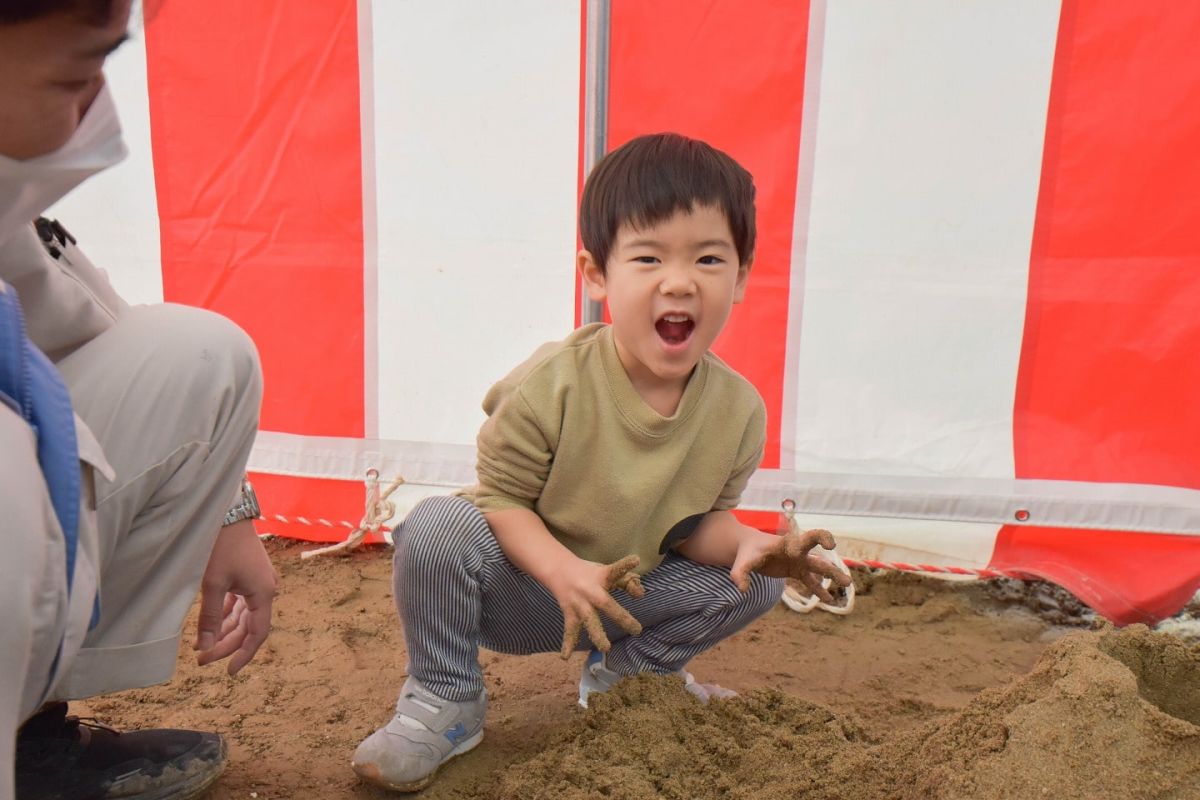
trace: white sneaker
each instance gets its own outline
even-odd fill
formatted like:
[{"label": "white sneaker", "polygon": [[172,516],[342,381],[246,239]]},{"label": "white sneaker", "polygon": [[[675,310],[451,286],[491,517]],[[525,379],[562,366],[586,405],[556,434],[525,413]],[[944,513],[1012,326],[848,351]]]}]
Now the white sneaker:
[{"label": "white sneaker", "polygon": [[685,688],[699,699],[702,703],[706,704],[712,699],[726,699],[737,697],[738,693],[714,683],[697,683],[692,674],[685,670],[681,670],[679,674],[685,679]]},{"label": "white sneaker", "polygon": [[419,791],[431,783],[439,767],[446,762],[473,749],[483,739],[483,723],[487,705],[486,689],[476,700],[459,703],[446,700],[435,695],[410,676],[404,684],[392,720],[365,739],[357,748],[352,759],[352,768],[364,780],[393,791],[406,792]]},{"label": "white sneaker", "polygon": [[607,668],[605,663],[604,654],[597,650],[593,649],[589,652],[582,671],[579,686],[578,704],[584,708],[588,707],[587,696],[595,692],[605,692],[624,677]]},{"label": "white sneaker", "polygon": [[[594,649],[589,652],[580,678],[578,702],[581,707],[588,708],[587,696],[595,692],[605,692],[624,677],[607,668],[604,654]],[[684,679],[686,689],[703,703],[707,704],[711,698],[725,699],[738,696],[736,692],[714,684],[703,684],[696,682],[693,675],[685,670],[680,670],[678,674]]]}]

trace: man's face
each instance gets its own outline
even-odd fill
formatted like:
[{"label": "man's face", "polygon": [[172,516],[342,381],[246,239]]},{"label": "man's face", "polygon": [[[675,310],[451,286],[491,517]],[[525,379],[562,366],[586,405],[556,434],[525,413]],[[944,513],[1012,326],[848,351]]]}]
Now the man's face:
[{"label": "man's face", "polygon": [[636,389],[644,393],[681,391],[695,366],[725,325],[733,304],[742,300],[750,265],[740,263],[726,215],[716,207],[700,205],[691,213],[679,212],[658,225],[640,229],[624,224],[618,231],[603,276],[585,253],[581,253],[581,266],[592,300],[607,300],[619,356]]},{"label": "man's face", "polygon": [[22,160],[53,152],[68,141],[102,86],[104,79],[102,69],[106,57],[125,39],[131,0],[116,0],[110,20],[100,26],[76,12],[63,12],[12,25],[0,25],[0,155]]}]

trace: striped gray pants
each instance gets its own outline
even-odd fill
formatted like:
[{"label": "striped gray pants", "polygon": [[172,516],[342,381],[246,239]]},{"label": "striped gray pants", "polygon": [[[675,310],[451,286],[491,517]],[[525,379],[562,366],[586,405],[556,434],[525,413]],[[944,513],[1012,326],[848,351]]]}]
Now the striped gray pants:
[{"label": "striped gray pants", "polygon": [[[463,498],[440,496],[421,500],[395,531],[394,592],[405,633],[410,674],[438,696],[457,702],[473,699],[484,687],[478,656],[479,647],[513,655],[559,651],[564,619],[555,597],[536,580],[514,567],[502,552],[481,512]],[[772,608],[781,596],[785,582],[752,573],[750,593],[742,594],[730,580],[728,568],[709,567],[670,552],[658,567],[641,577],[646,596],[637,600],[619,589],[613,596],[644,626],[641,636],[630,636],[601,615],[612,646],[605,664],[624,676],[642,672],[669,673],[682,669],[692,658],[720,642]],[[585,632],[578,649],[591,648]]]}]

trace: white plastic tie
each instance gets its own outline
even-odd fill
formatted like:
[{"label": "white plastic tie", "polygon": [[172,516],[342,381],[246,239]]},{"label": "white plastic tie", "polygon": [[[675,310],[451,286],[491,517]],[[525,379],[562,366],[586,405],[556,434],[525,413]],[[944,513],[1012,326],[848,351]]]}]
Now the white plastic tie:
[{"label": "white plastic tie", "polygon": [[[824,602],[816,595],[806,595],[790,585],[786,587],[781,599],[787,607],[799,613],[809,613],[816,608],[837,615],[848,615],[853,610],[855,603],[855,587],[853,581],[844,590],[845,602],[840,604],[832,604]],[[799,534],[799,526],[795,519],[796,503],[789,499],[782,502],[783,514],[788,530],[794,530]],[[821,547],[818,554],[844,572],[848,573],[847,565],[835,549],[829,550]],[[834,582],[829,578],[822,578],[821,586],[829,591]]]}]

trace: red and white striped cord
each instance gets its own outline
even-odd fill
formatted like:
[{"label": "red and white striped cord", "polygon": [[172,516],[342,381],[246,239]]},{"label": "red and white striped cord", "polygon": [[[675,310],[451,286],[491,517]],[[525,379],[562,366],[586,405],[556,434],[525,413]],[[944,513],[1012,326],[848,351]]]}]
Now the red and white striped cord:
[{"label": "red and white striped cord", "polygon": [[901,562],[888,562],[873,560],[860,560],[847,558],[843,560],[847,566],[854,567],[879,569],[895,571],[918,572],[970,576],[983,579],[1006,578],[1021,580],[1028,579],[1023,573],[992,569],[976,569],[952,566],[944,566],[924,564],[912,564]]},{"label": "red and white striped cord", "polygon": [[[870,568],[897,571],[968,576],[980,579],[1005,578],[1024,579],[1021,574],[999,570],[898,562],[887,562],[876,560],[843,559],[836,551],[822,550],[818,553],[844,571],[848,567]],[[789,608],[800,613],[808,613],[815,609],[827,611],[834,614],[845,615],[852,611],[855,601],[855,589],[852,583],[840,593],[842,598],[839,603],[824,603],[816,595],[806,595],[792,586],[786,587],[782,600]],[[789,499],[782,503],[783,525],[799,533],[799,526],[795,518],[796,503]],[[832,581],[826,578],[823,583],[826,589],[830,588]]]},{"label": "red and white striped cord", "polygon": [[[339,525],[351,530],[344,541],[303,552],[301,558],[306,559],[321,555],[350,551],[360,546],[368,535],[381,535],[386,531],[385,524],[395,513],[395,504],[387,498],[404,483],[404,479],[398,475],[387,487],[381,487],[379,481],[379,472],[372,468],[367,471],[365,484],[366,488],[365,514],[357,526],[343,520]],[[269,517],[286,524],[297,523],[307,525],[319,525],[330,528],[339,527],[333,522],[319,517],[316,523],[303,516],[291,518],[276,514]]]},{"label": "red and white striped cord", "polygon": [[[285,524],[300,524],[310,526],[322,526],[330,528],[344,527],[350,530],[354,530],[355,526],[351,523],[347,521],[334,522],[323,518],[319,518],[312,520],[302,516],[292,517],[288,517],[278,514],[263,514],[258,518],[261,520],[269,520],[279,522]],[[272,536],[273,534],[268,533],[263,535],[268,536]]]}]

